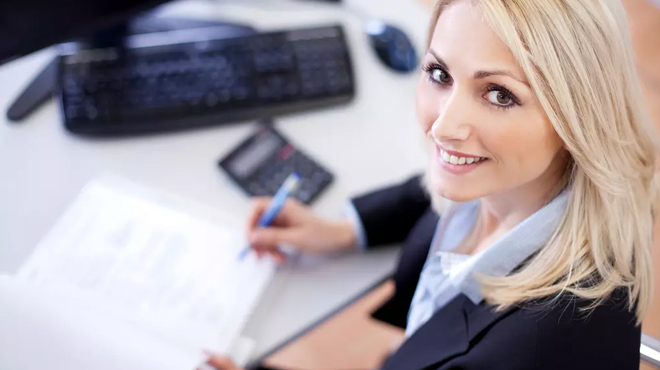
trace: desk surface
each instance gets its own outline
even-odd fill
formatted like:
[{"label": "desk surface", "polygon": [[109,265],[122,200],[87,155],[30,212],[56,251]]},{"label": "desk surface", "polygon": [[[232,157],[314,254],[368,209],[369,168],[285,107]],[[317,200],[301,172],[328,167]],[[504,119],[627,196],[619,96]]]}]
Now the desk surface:
[{"label": "desk surface", "polygon": [[[6,121],[4,113],[12,100],[54,54],[50,48],[0,67],[0,168],[3,175],[0,184],[0,273],[13,273],[30,254],[33,248],[75,197],[84,184],[102,172],[109,171],[140,183],[227,211],[242,219],[248,212],[249,199],[216,167],[215,162],[255,128],[253,122],[179,133],[127,139],[92,140],[75,137],[64,131],[54,103],[48,103],[24,122],[15,124]],[[414,112],[416,74],[402,75],[393,73],[382,66],[370,48],[359,18],[340,7],[319,5],[259,3],[247,1],[242,4],[204,1],[187,1],[170,5],[165,12],[196,17],[214,17],[248,22],[263,30],[336,22],[344,23],[352,50],[357,78],[357,98],[350,105],[278,118],[276,126],[301,147],[336,173],[336,183],[313,205],[316,213],[329,217],[340,217],[347,198],[353,194],[400,180],[420,170],[424,162]],[[331,258],[306,258],[291,266],[281,268],[245,332],[257,341],[256,357],[322,316],[390,271],[396,255],[396,249],[387,249],[372,253],[357,253]],[[423,6],[408,0],[352,0],[349,4],[375,16],[392,21],[407,31],[420,51],[424,43],[428,12]]]}]

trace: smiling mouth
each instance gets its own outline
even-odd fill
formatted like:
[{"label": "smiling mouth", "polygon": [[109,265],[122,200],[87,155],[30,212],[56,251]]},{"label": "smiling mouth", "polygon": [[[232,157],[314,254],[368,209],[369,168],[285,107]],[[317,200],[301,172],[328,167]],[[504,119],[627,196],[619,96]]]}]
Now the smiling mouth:
[{"label": "smiling mouth", "polygon": [[441,149],[440,150],[440,156],[444,162],[454,165],[467,165],[484,161],[489,158],[483,157],[459,157],[454,155],[450,155],[450,154]]}]

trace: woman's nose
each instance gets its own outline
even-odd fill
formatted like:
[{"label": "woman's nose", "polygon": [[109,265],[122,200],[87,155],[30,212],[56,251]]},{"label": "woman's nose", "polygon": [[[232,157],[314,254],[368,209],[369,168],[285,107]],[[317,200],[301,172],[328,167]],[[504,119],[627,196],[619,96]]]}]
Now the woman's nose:
[{"label": "woman's nose", "polygon": [[431,136],[438,142],[455,140],[462,141],[467,140],[470,135],[472,127],[472,121],[473,112],[476,107],[470,106],[469,98],[460,93],[462,92],[455,90],[448,99],[438,106],[437,117],[430,130]]}]

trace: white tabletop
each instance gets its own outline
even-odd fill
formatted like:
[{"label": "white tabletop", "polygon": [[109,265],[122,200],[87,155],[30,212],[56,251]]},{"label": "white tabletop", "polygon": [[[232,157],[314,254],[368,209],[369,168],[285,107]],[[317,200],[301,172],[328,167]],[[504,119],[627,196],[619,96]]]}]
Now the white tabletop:
[{"label": "white tabletop", "polygon": [[[157,188],[231,213],[242,219],[247,214],[249,199],[217,168],[216,161],[255,129],[254,122],[247,122],[192,131],[125,139],[92,140],[73,136],[64,130],[54,103],[50,101],[22,123],[9,123],[3,115],[10,103],[30,80],[53,57],[50,48],[0,67],[0,174],[0,273],[13,273],[29,255],[37,243],[75,197],[84,184],[102,172],[111,172],[148,186]],[[395,74],[382,65],[370,48],[359,18],[340,7],[299,4],[275,5],[245,0],[241,2],[203,1],[188,1],[171,5],[165,11],[173,14],[247,22],[262,30],[340,22],[345,26],[353,57],[357,88],[357,98],[349,105],[276,118],[277,127],[296,144],[336,174],[336,181],[313,206],[316,213],[328,217],[340,217],[349,196],[404,179],[422,168],[421,139],[414,113],[414,99],[417,74]],[[329,258],[306,258],[279,271],[245,332],[257,341],[255,356],[262,354],[386,275],[394,266],[397,250],[390,248],[368,253],[355,253]],[[407,32],[421,52],[424,42],[428,11],[412,0],[349,0],[351,5],[396,24]]]}]

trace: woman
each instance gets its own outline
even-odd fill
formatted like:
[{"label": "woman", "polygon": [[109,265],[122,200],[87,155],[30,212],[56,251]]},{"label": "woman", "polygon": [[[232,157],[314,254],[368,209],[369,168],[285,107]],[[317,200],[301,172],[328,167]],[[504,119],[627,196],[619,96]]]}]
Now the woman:
[{"label": "woman", "polygon": [[[651,300],[651,249],[657,187],[654,175],[656,163],[656,139],[645,110],[636,77],[624,9],[618,0],[441,0],[436,8],[418,88],[417,111],[421,127],[426,135],[431,159],[423,182],[418,177],[403,184],[354,199],[355,221],[332,222],[318,218],[301,205],[290,201],[281,213],[276,227],[255,230],[254,223],[268,201],[256,199],[248,237],[258,253],[271,253],[282,259],[276,245],[287,243],[307,252],[324,252],[357,247],[362,239],[367,248],[403,241],[404,245],[395,278],[396,293],[374,316],[406,329],[406,340],[381,369],[638,369],[640,326]],[[210,362],[220,369],[234,369],[228,360],[214,356]],[[443,199],[452,201],[446,209],[442,208]]]}]

